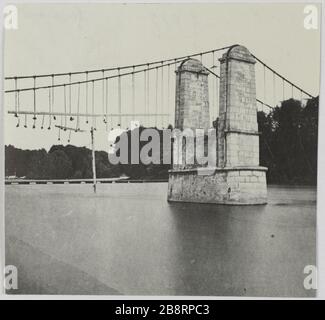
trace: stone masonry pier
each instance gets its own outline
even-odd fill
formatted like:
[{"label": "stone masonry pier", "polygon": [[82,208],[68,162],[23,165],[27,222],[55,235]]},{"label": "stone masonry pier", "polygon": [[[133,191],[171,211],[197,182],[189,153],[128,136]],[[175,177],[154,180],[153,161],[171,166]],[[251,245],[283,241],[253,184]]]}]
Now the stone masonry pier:
[{"label": "stone masonry pier", "polygon": [[[233,46],[220,58],[220,77],[219,116],[216,122],[217,157],[215,166],[207,168],[179,166],[173,166],[169,173],[168,201],[174,201],[229,204],[265,204],[267,200],[266,173],[267,168],[259,166],[259,137],[257,119],[255,75],[255,60],[244,46]],[[189,59],[179,67],[176,73],[177,80],[176,95],[175,128],[183,130],[187,128],[201,128],[206,130],[211,126],[208,116],[209,112],[207,79],[208,74],[199,60]]]}]

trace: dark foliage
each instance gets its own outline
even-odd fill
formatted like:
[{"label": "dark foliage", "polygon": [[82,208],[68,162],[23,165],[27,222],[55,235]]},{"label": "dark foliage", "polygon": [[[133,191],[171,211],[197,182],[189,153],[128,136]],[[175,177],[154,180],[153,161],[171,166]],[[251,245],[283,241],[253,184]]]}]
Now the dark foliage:
[{"label": "dark foliage", "polygon": [[301,106],[300,101],[292,99],[284,101],[280,107],[276,107],[271,113],[267,114],[258,111],[258,123],[261,134],[260,139],[260,165],[268,167],[267,179],[269,183],[292,184],[310,184],[315,185],[317,182],[317,148],[318,126],[318,98],[313,99],[309,99],[305,107]]},{"label": "dark foliage", "polygon": [[[5,155],[6,153],[5,166],[6,176],[14,175],[18,177],[25,177],[31,179],[71,179],[92,178],[91,150],[84,147],[78,147],[70,145],[65,146],[59,145],[53,145],[48,153],[45,149],[37,150],[21,150],[10,145],[5,147]],[[119,166],[112,166],[108,161],[107,153],[103,151],[96,151],[96,173],[100,178],[119,177],[120,175]]]},{"label": "dark foliage", "polygon": [[[120,170],[127,176],[134,179],[140,179],[144,178],[149,179],[168,179],[168,171],[172,166],[169,164],[163,164],[163,155],[168,158],[168,156],[172,157],[171,147],[167,139],[165,141],[163,138],[163,130],[157,129],[160,138],[159,151],[160,158],[158,160],[160,164],[143,164],[140,160],[140,156],[142,148],[150,142],[151,138],[147,141],[141,141],[139,138],[142,132],[145,128],[141,126],[141,127],[126,132],[129,143],[132,141],[131,135],[138,138],[136,140],[139,146],[140,151],[137,155],[136,159],[139,164],[131,164],[131,143],[128,144],[128,164],[120,164]],[[115,143],[118,142],[120,137],[117,137]],[[153,155],[149,153],[149,157]],[[169,129],[173,129],[170,126]]]},{"label": "dark foliage", "polygon": [[[5,155],[6,153],[5,166],[6,176],[10,176],[25,177],[29,179],[79,179],[92,178],[91,150],[84,147],[78,147],[71,145],[64,146],[60,145],[54,145],[47,153],[45,149],[37,150],[24,150],[18,149],[11,145],[5,147]],[[157,165],[153,164],[144,165],[139,161],[140,164],[113,165],[109,162],[107,152],[103,151],[96,151],[95,157],[96,159],[96,174],[98,178],[110,178],[119,177],[125,175],[133,179],[167,179],[170,166],[161,164]],[[162,158],[162,148],[163,148],[161,131],[159,131],[161,139],[161,160]],[[131,153],[131,145],[129,142],[128,148],[129,160]],[[140,149],[147,142],[139,141]],[[132,131],[127,131],[129,139]],[[144,128],[136,129],[141,132]]]}]

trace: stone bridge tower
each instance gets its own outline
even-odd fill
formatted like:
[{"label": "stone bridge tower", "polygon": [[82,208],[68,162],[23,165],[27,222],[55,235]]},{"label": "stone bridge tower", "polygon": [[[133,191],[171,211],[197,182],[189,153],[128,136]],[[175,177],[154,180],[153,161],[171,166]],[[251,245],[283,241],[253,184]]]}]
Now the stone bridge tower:
[{"label": "stone bridge tower", "polygon": [[208,129],[210,125],[209,112],[208,76],[208,72],[204,67],[201,62],[195,59],[188,59],[183,62],[176,71],[176,95],[175,118],[175,128],[182,130],[189,128],[194,130],[198,128]]},{"label": "stone bridge tower", "polygon": [[[259,137],[257,119],[255,75],[255,60],[245,47],[237,45],[230,48],[220,59],[220,76],[219,117],[217,121],[217,157],[214,167],[204,171],[207,174],[202,174],[202,170],[199,166],[188,168],[174,166],[169,174],[168,201],[175,201],[229,204],[265,204],[267,200],[266,173],[267,168],[259,166]],[[198,69],[205,70],[199,61],[191,59],[180,66],[177,73],[176,107],[175,120],[175,128],[183,130],[185,126],[192,128],[202,126],[206,129],[210,126],[207,117],[209,113],[208,90],[199,90],[207,85],[207,73]]]}]

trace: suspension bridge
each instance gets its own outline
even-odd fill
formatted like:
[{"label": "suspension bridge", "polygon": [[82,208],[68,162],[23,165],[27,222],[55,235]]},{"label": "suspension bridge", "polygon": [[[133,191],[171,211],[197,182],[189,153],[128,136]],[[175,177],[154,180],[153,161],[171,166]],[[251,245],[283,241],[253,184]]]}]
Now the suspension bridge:
[{"label": "suspension bridge", "polygon": [[[239,105],[248,103],[252,117],[256,117],[257,110],[268,111],[287,99],[305,100],[313,97],[311,94],[242,46],[233,45],[182,56],[121,66],[98,69],[45,74],[5,76],[5,100],[7,112],[17,119],[17,127],[47,130],[57,130],[58,141],[64,141],[62,132],[68,132],[67,142],[70,143],[74,134],[87,131],[93,136],[93,132],[108,132],[117,128],[126,130],[135,125],[164,129],[171,125],[177,127],[184,120],[184,115],[179,112],[180,108],[190,109],[191,100],[181,107],[178,101],[187,99],[182,78],[183,67],[194,61],[194,70],[184,70],[198,74],[196,79],[191,82],[198,88],[206,84],[207,90],[203,94],[209,107],[205,110],[208,114],[205,125],[211,128],[214,121],[218,118],[218,147],[224,149],[221,155],[219,150],[216,168],[233,168],[249,164],[227,160],[226,139],[237,120],[226,118],[233,113],[228,109],[231,98],[237,94],[229,88],[237,81],[239,86],[236,90],[245,90],[249,93],[246,101],[237,101]],[[237,192],[232,200],[228,186],[226,194],[219,199],[199,197],[196,202],[240,202]],[[193,190],[186,196],[175,191],[176,182],[170,182],[169,200],[186,201],[193,198]],[[257,121],[250,130],[244,129],[240,126],[246,121],[242,116],[239,126],[232,134],[243,133],[246,137],[257,134]],[[94,187],[96,184],[96,174],[93,143],[93,161]],[[172,179],[177,180],[180,173],[176,169],[175,174],[171,172]],[[184,182],[184,178],[180,178],[182,186],[193,181]],[[246,86],[247,82],[252,82],[252,90]],[[259,202],[265,203],[265,194]],[[203,103],[202,96],[200,101],[195,100],[197,104]],[[182,176],[188,168],[183,168]],[[237,158],[238,150],[234,150]],[[249,101],[253,97],[255,102]],[[205,75],[199,79],[199,75]]]},{"label": "suspension bridge", "polygon": [[[169,124],[173,124],[173,119],[175,95],[175,77],[173,73],[182,62],[191,58],[197,58],[204,64],[205,68],[212,76],[209,80],[209,84],[214,90],[210,90],[210,104],[211,114],[216,118],[218,110],[218,82],[221,76],[217,74],[218,60],[223,52],[233,46],[219,48],[180,57],[171,58],[131,65],[91,70],[46,74],[5,76],[5,83],[6,103],[9,114],[13,114],[17,119],[17,126],[29,127],[28,122],[32,120],[31,128],[55,129],[56,123],[58,131],[67,129],[69,123],[75,126],[70,125],[71,131],[79,131],[81,127],[99,129],[98,118],[104,123],[103,129],[108,130],[118,127],[128,128],[127,125],[130,120],[137,120],[146,125],[165,127]],[[259,108],[273,108],[281,101],[291,98],[302,100],[313,96],[268,65],[264,61],[252,54],[258,63],[257,67],[262,74],[257,78],[262,79],[263,84],[258,88],[257,101]]]}]

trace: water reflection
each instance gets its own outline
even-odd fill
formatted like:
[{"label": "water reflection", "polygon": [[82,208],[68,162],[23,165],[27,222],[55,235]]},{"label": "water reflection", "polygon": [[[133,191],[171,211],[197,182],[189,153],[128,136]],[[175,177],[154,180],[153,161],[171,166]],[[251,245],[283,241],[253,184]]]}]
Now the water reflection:
[{"label": "water reflection", "polygon": [[[17,262],[28,272],[28,279],[39,279],[38,271],[42,273],[43,283],[39,285],[51,292],[66,292],[67,288],[61,285],[69,278],[70,292],[90,294],[112,288],[121,294],[148,295],[190,295],[311,296],[314,292],[303,290],[303,267],[316,262],[316,190],[312,188],[296,188],[268,187],[269,204],[260,206],[233,206],[206,204],[170,203],[166,202],[167,184],[131,184],[99,185],[96,196],[92,193],[90,185],[6,186],[6,245],[7,249],[6,264]],[[24,243],[35,253],[28,257],[20,255],[21,250],[17,243]],[[59,272],[42,258],[43,254],[64,267]],[[26,283],[26,287],[21,289],[23,293],[36,293],[33,283]],[[52,288],[48,288],[47,279],[50,275]],[[36,263],[39,268],[32,268]],[[79,276],[85,279],[81,282]]]},{"label": "water reflection", "polygon": [[[307,295],[302,285],[302,271],[305,265],[311,261],[315,262],[315,203],[313,199],[314,195],[310,190],[289,190],[290,195],[287,199],[284,207],[279,206],[276,195],[284,194],[277,189],[270,188],[271,198],[270,204],[263,206],[234,206],[174,203],[169,206],[173,219],[173,223],[177,229],[173,239],[175,247],[174,256],[174,285],[175,294],[198,295],[258,295],[262,296],[285,295]],[[295,196],[298,202],[294,201]],[[314,245],[312,249],[310,243]]]}]

